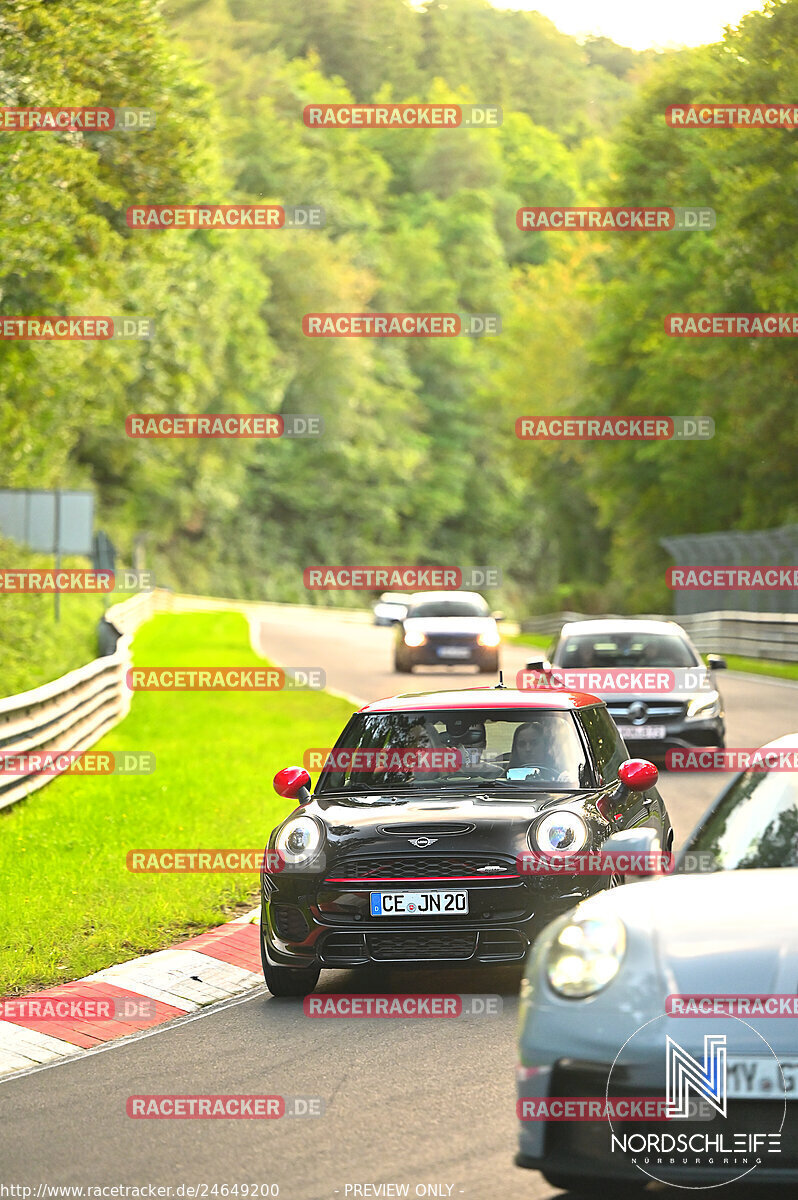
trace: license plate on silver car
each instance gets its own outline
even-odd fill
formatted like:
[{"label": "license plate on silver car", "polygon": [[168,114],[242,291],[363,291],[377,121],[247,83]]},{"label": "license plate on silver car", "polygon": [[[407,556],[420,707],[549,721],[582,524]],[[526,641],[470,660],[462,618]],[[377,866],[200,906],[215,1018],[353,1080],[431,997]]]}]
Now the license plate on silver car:
[{"label": "license plate on silver car", "polygon": [[735,1057],[730,1056],[727,1060],[727,1096],[738,1099],[783,1100],[785,1093],[788,1100],[798,1100],[798,1060],[794,1059],[781,1062],[781,1071],[774,1057]]},{"label": "license plate on silver car", "polygon": [[404,891],[374,892],[370,894],[370,916],[392,916],[462,915],[468,913],[468,891],[441,890],[414,892]]},{"label": "license plate on silver car", "polygon": [[621,736],[624,740],[662,740],[666,738],[667,731],[665,726],[657,725],[646,725],[642,726],[626,725],[618,725],[618,729]]},{"label": "license plate on silver car", "polygon": [[454,659],[462,659],[470,657],[471,651],[469,647],[461,646],[444,646],[438,648],[437,653],[439,657]]}]

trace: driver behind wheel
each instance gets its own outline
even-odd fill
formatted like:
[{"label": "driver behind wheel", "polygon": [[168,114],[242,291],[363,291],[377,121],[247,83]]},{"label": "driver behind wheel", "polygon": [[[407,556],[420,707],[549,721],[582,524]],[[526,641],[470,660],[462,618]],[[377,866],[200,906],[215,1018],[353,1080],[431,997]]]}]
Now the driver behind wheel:
[{"label": "driver behind wheel", "polygon": [[553,781],[564,782],[569,780],[569,772],[562,769],[563,763],[557,733],[550,723],[543,720],[533,720],[520,725],[514,733],[512,747],[507,772],[507,779],[523,779],[538,774],[541,770],[545,772],[547,778]]}]

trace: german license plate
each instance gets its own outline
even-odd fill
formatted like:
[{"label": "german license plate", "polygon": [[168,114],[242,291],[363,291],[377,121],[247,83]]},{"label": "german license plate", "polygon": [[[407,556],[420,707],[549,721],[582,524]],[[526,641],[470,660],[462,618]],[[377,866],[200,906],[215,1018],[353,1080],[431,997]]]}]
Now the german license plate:
[{"label": "german license plate", "polygon": [[666,736],[667,731],[665,726],[657,725],[646,725],[642,726],[626,725],[619,725],[618,729],[621,736],[624,740],[664,740]]},{"label": "german license plate", "polygon": [[769,1100],[767,1099],[783,1100],[785,1093],[788,1100],[798,1100],[798,1058],[781,1062],[781,1072],[775,1059],[771,1057],[731,1057],[727,1058],[727,1095],[732,1098]]},{"label": "german license plate", "polygon": [[437,653],[439,657],[453,659],[464,659],[471,657],[471,651],[469,647],[461,646],[444,646],[438,648]]},{"label": "german license plate", "polygon": [[468,892],[464,890],[460,891],[439,890],[414,892],[406,891],[372,892],[370,896],[370,912],[372,916],[385,916],[389,917],[403,915],[416,916],[439,915],[462,915],[468,913]]}]

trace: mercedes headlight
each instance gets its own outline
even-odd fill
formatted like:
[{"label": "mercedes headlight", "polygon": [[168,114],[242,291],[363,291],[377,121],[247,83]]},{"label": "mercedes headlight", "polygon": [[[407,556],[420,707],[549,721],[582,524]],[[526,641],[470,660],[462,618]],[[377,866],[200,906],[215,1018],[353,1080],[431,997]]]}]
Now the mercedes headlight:
[{"label": "mercedes headlight", "polygon": [[578,915],[578,909],[573,918],[561,931],[547,952],[546,971],[549,984],[555,992],[567,998],[583,998],[595,994],[611,982],[618,972],[626,950],[626,934],[624,924],[615,916],[602,916]]},{"label": "mercedes headlight", "polygon": [[721,711],[720,695],[716,690],[705,695],[699,695],[692,698],[689,702],[687,710],[687,719],[709,719],[719,716]]},{"label": "mercedes headlight", "polygon": [[409,647],[418,647],[423,646],[426,642],[426,636],[422,633],[418,631],[406,631],[404,635],[404,643]]},{"label": "mercedes headlight", "polygon": [[589,842],[589,833],[586,823],[577,813],[567,810],[556,810],[547,814],[534,826],[530,828],[528,839],[531,851],[539,850],[547,852],[579,853]]},{"label": "mercedes headlight", "polygon": [[294,866],[304,864],[312,860],[318,851],[322,840],[322,833],[318,823],[308,816],[299,816],[285,825],[276,838],[275,847],[281,854],[285,864]]}]

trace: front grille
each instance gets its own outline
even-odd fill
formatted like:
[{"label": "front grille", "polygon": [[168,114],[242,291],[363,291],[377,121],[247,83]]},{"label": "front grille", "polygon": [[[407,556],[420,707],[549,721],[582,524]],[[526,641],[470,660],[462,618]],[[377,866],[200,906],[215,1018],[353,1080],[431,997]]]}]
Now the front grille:
[{"label": "front grille", "polygon": [[276,932],[280,938],[290,941],[302,941],[308,936],[309,927],[305,918],[301,911],[292,905],[273,905],[271,911],[272,920]]},{"label": "front grille", "polygon": [[[647,711],[646,722],[656,723],[660,719],[666,718],[673,719],[683,719],[686,715],[687,708],[686,704],[667,700],[659,701],[645,701]],[[607,707],[613,719],[625,721],[629,719],[629,707],[633,700],[621,702],[608,702]]]},{"label": "front grille", "polygon": [[320,955],[323,963],[328,966],[334,966],[338,963],[348,964],[353,961],[367,962],[368,958],[364,933],[337,933],[327,937],[322,944]]},{"label": "front grille", "polygon": [[462,933],[417,933],[371,934],[367,939],[371,957],[376,961],[429,960],[463,960],[471,958],[475,952],[477,935],[475,931]]},{"label": "front grille", "polygon": [[432,633],[426,635],[428,645],[466,645],[473,646],[476,642],[477,634],[455,633]]},{"label": "front grille", "polygon": [[441,837],[467,834],[474,831],[476,827],[474,823],[448,822],[430,822],[419,824],[402,822],[378,827],[380,834],[409,838],[426,836]]},{"label": "front grille", "polygon": [[[518,878],[515,863],[500,856],[482,854],[460,855],[423,854],[390,854],[366,856],[344,860],[335,866],[327,881],[389,879],[425,879],[458,878],[470,876],[488,879]],[[483,868],[502,865],[503,871],[483,870]]]},{"label": "front grille", "polygon": [[[524,959],[528,943],[518,930],[497,929],[481,931],[479,939],[478,956],[480,961],[486,962],[495,961],[519,961]],[[502,914],[505,920],[508,914]]]}]

